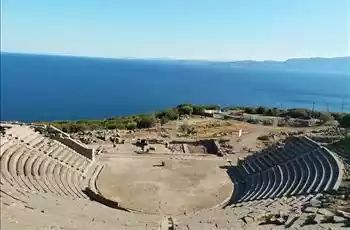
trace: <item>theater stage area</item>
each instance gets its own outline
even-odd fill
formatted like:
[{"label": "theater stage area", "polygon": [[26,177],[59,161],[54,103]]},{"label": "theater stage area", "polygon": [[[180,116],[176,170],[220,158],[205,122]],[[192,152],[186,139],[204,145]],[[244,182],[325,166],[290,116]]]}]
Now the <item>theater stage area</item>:
[{"label": "theater stage area", "polygon": [[125,157],[109,159],[104,169],[100,174],[96,183],[98,190],[104,197],[119,202],[121,206],[129,209],[151,214],[161,214],[172,215],[196,212],[201,210],[215,207],[223,203],[230,198],[233,188],[232,182],[226,172],[226,170],[221,168],[225,163],[222,158],[218,158],[213,156],[208,157],[190,158],[189,159],[181,158],[174,159],[174,157],[166,158],[151,158],[143,156],[141,157]]}]

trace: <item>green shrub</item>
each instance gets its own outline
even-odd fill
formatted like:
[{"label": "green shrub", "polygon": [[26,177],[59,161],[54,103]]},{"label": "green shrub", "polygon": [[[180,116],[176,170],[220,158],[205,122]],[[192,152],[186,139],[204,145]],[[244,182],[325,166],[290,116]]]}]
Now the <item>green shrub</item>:
[{"label": "green shrub", "polygon": [[[182,114],[189,114],[189,109],[188,107],[190,107],[192,108],[192,112],[191,113],[195,114],[199,114],[203,112],[205,111],[203,110],[216,110],[220,109],[220,106],[218,105],[195,105],[187,103],[185,104],[181,104],[177,106],[178,111]],[[186,111],[182,110],[184,109],[182,108],[187,107],[185,110],[188,110]]]},{"label": "green shrub", "polygon": [[277,112],[272,109],[266,109],[264,113],[265,116],[275,116],[276,113]]},{"label": "green shrub", "polygon": [[54,121],[55,125],[60,125],[72,123],[69,121],[55,121],[55,123]]},{"label": "green shrub", "polygon": [[347,114],[343,116],[340,121],[340,125],[345,128],[350,128],[350,114]]},{"label": "green shrub", "polygon": [[265,114],[268,109],[266,107],[260,106],[256,109],[256,113],[259,114]]},{"label": "green shrub", "polygon": [[166,116],[169,120],[177,120],[179,116],[178,112],[176,110],[172,109],[171,109],[167,111]]},{"label": "green shrub", "polygon": [[204,108],[200,106],[192,106],[193,110],[193,114],[200,114],[204,112]]},{"label": "green shrub", "polygon": [[236,106],[229,106],[222,109],[224,111],[236,110],[240,110],[244,109],[244,107]]},{"label": "green shrub", "polygon": [[251,118],[247,120],[247,123],[254,124],[259,124],[259,121],[260,120]]},{"label": "green shrub", "polygon": [[188,106],[193,107],[193,105],[189,103],[184,103],[186,104],[180,104],[175,108],[179,109],[183,107]]},{"label": "green shrub", "polygon": [[64,128],[66,131],[66,132],[70,133],[74,133],[86,130],[86,126],[82,124],[73,123],[69,123],[63,126],[65,127],[62,127],[62,131]]},{"label": "green shrub", "polygon": [[193,112],[193,108],[190,106],[184,106],[180,108],[179,107],[179,112],[180,114],[184,114],[191,115]]},{"label": "green shrub", "polygon": [[137,128],[137,123],[135,122],[131,122],[127,123],[125,127],[127,128],[125,129],[132,130],[133,130]]},{"label": "green shrub", "polygon": [[117,127],[118,126],[114,123],[110,123],[106,125],[106,128],[112,130],[112,129],[116,129]]},{"label": "green shrub", "polygon": [[126,129],[126,124],[124,123],[116,123],[116,129],[120,129],[121,130]]},{"label": "green shrub", "polygon": [[311,111],[307,109],[295,108],[297,109],[290,109],[285,112],[286,113],[281,114],[281,116],[286,117],[296,118],[303,119],[310,119],[311,117]]},{"label": "green shrub", "polygon": [[245,113],[250,114],[256,114],[256,109],[252,107],[245,107],[244,110]]},{"label": "green shrub", "polygon": [[156,122],[156,120],[153,116],[149,115],[141,115],[137,120],[137,128],[150,128],[154,126]]},{"label": "green shrub", "polygon": [[334,120],[334,118],[330,113],[326,112],[321,112],[318,118],[319,119],[324,123],[331,120]]},{"label": "green shrub", "polygon": [[169,120],[174,120],[178,119],[179,115],[178,111],[175,109],[171,109],[163,111],[157,113],[156,116],[157,118],[162,119],[164,117],[165,117]]},{"label": "green shrub", "polygon": [[334,119],[338,121],[339,123],[343,117],[345,114],[346,113],[334,112],[329,113],[334,117]]}]

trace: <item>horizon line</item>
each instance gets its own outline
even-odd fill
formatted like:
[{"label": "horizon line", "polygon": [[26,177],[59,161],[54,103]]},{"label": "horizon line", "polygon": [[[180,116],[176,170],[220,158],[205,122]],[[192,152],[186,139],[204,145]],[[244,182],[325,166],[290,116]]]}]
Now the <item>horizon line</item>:
[{"label": "horizon line", "polygon": [[8,51],[0,50],[0,53],[11,54],[27,55],[40,56],[38,55],[45,56],[53,56],[66,57],[79,58],[100,59],[123,60],[143,60],[174,61],[190,61],[213,62],[249,62],[247,61],[256,62],[285,62],[289,60],[296,59],[324,59],[345,58],[350,58],[350,56],[334,56],[322,57],[318,56],[300,57],[292,57],[285,59],[265,59],[261,60],[255,59],[223,59],[191,58],[169,57],[120,57],[98,56],[87,56],[71,54],[57,53],[26,52]]}]

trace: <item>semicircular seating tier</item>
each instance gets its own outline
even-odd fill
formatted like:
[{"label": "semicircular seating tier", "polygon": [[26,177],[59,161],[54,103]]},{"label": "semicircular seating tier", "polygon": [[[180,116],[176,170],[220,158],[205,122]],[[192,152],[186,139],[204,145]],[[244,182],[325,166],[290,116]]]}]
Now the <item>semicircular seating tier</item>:
[{"label": "semicircular seating tier", "polygon": [[[59,196],[64,196],[72,198],[87,198],[83,191],[91,182],[89,181],[92,174],[99,166],[87,158],[55,140],[50,139],[35,131],[27,126],[20,126],[16,125],[11,128],[7,129],[6,133],[2,136],[1,141],[0,159],[1,169],[0,179],[2,187],[6,188],[10,186],[23,192],[30,194],[34,192],[49,193]],[[0,190],[5,193],[4,189]]]},{"label": "semicircular seating tier", "polygon": [[[49,226],[59,226],[63,229],[159,229],[159,216],[143,215],[139,213],[131,213],[108,207],[97,199],[91,200],[91,196],[87,193],[87,189],[97,196],[96,180],[103,166],[55,140],[45,136],[26,125],[11,125],[5,133],[1,134],[0,151],[0,188],[1,222],[3,229],[45,229]],[[266,210],[272,205],[277,207],[281,203],[292,207],[295,203],[308,201],[313,195],[339,188],[342,176],[342,165],[334,153],[305,137],[294,137],[287,140],[283,146],[269,148],[240,162],[238,166],[229,167],[229,172],[233,181],[235,189],[228,208],[208,212],[209,217],[215,216],[226,224],[230,220],[240,220],[243,214],[250,213],[254,210]],[[193,215],[189,220],[187,215],[180,221],[183,226],[201,225],[192,229],[206,229],[207,215]]]},{"label": "semicircular seating tier", "polygon": [[321,193],[326,191],[337,190],[340,185],[342,178],[343,165],[335,154],[307,137],[300,136],[288,138],[283,145],[278,145],[268,148],[257,154],[247,157],[244,161],[240,161],[237,166],[230,167],[230,174],[234,181],[234,193],[229,204],[258,200]]},{"label": "semicircular seating tier", "polygon": [[54,224],[65,229],[123,229],[127,226],[132,229],[157,228],[158,222],[147,216],[136,216],[131,213],[108,207],[98,202],[94,202],[86,191],[91,190],[95,196],[99,194],[95,184],[97,177],[104,165],[91,160],[63,144],[57,141],[45,136],[26,125],[16,125],[6,124],[5,132],[2,132],[0,142],[0,189],[1,223],[5,229],[43,229]]}]

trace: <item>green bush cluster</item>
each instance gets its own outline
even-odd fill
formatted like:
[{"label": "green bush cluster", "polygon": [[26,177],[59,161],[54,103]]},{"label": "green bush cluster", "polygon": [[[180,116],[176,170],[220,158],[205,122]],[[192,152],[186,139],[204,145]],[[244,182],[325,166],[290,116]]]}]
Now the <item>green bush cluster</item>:
[{"label": "green bush cluster", "polygon": [[336,119],[332,116],[332,114],[328,112],[325,112],[313,111],[309,109],[297,108],[295,109],[290,109],[285,112],[286,113],[281,114],[281,116],[286,117],[296,118],[305,119],[313,119],[311,118],[322,120],[320,121],[325,122]]},{"label": "green bush cluster", "polygon": [[295,118],[304,119],[311,119],[313,116],[312,111],[308,109],[298,108],[294,108],[296,109],[289,109],[284,113],[280,116],[285,117]]},{"label": "green bush cluster", "polygon": [[350,128],[350,114],[347,114],[341,117],[339,122],[342,127],[346,128]]},{"label": "green bush cluster", "polygon": [[178,119],[180,115],[186,115],[199,114],[206,109],[217,109],[220,107],[216,105],[202,105],[182,104],[174,108],[165,110],[158,112],[155,116],[148,114],[129,116],[112,117],[112,118],[97,120],[90,120],[68,121],[56,121],[51,124],[62,130],[69,133],[74,133],[87,130],[102,129],[127,129],[132,130],[138,128],[148,128],[152,127],[157,123],[165,124],[169,121]]},{"label": "green bush cluster", "polygon": [[157,119],[150,115],[140,115],[136,116],[130,116],[116,117],[100,120],[90,120],[68,121],[56,121],[51,123],[51,124],[65,132],[70,133],[74,133],[87,130],[104,129],[127,129],[132,130],[138,128],[148,128],[152,127],[157,123]]},{"label": "green bush cluster", "polygon": [[180,114],[192,115],[193,111],[193,107],[192,107],[188,105],[185,106],[181,107],[178,109],[178,110]]},{"label": "green bush cluster", "polygon": [[314,111],[313,111],[309,109],[299,108],[295,108],[286,110],[277,108],[276,107],[272,108],[264,107],[265,106],[260,106],[258,107],[241,107],[238,109],[243,109],[244,112],[250,114],[256,114],[268,116],[277,116],[294,118],[305,119],[309,119],[314,118],[319,119],[324,122],[335,119],[333,116],[333,113]]},{"label": "green bush cluster", "polygon": [[165,110],[157,113],[156,116],[160,121],[160,122],[162,125],[167,123],[168,121],[173,120],[177,120],[179,116],[179,113],[177,109],[167,109],[169,110]]},{"label": "green bush cluster", "polygon": [[235,106],[231,106],[223,109],[224,111],[233,110],[241,110],[245,113],[250,114],[256,114],[268,116],[280,116],[283,112],[284,114],[285,110],[274,107],[275,108],[270,108],[262,106],[256,107],[249,107]]},{"label": "green bush cluster", "polygon": [[181,111],[184,107],[185,108],[189,109],[190,106],[192,109],[193,114],[198,114],[204,112],[204,110],[219,110],[220,108],[220,106],[218,105],[195,105],[187,103],[188,104],[181,104],[177,106],[177,109]]},{"label": "green bush cluster", "polygon": [[[169,121],[178,119],[182,115],[202,114],[206,110],[216,110],[220,108],[218,105],[203,105],[181,104],[176,107],[158,112],[154,115],[147,114],[130,116],[126,116],[114,117],[106,119],[96,120],[61,121],[52,122],[53,125],[65,132],[74,133],[85,130],[106,129],[127,129],[132,130],[138,128],[148,128],[152,127],[157,123],[165,124]],[[259,114],[267,116],[278,116],[292,118],[308,119],[313,118],[319,119],[324,122],[336,119],[342,127],[350,128],[350,114],[331,112],[333,113],[314,111],[309,109],[297,108],[285,110],[277,108],[270,108],[262,106],[257,107],[227,107],[223,110],[241,110],[249,114]],[[247,122],[256,123],[256,120],[252,119]]]},{"label": "green bush cluster", "polygon": [[293,118],[306,119],[310,119],[312,118],[319,119],[323,122],[326,122],[332,120],[336,120],[341,123],[343,117],[344,117],[345,113],[335,112],[327,112],[313,111],[309,109],[301,108],[295,108],[284,110],[286,109],[280,109],[275,107],[273,108],[263,107],[265,106],[253,107],[231,106],[232,107],[228,107],[224,108],[224,111],[233,110],[241,110],[246,113],[249,114],[258,114],[268,116],[277,116]]},{"label": "green bush cluster", "polygon": [[256,114],[256,108],[252,107],[246,107],[245,109],[244,107],[244,112],[250,114]]},{"label": "green bush cluster", "polygon": [[244,112],[250,114],[256,114],[268,116],[279,116],[285,112],[285,110],[274,107],[275,108],[270,108],[262,106],[258,106],[260,107],[243,107]]},{"label": "green bush cluster", "polygon": [[60,129],[65,132],[70,133],[75,133],[81,131],[83,131],[89,129],[95,129],[99,127],[101,122],[102,121],[96,120],[81,120],[77,121],[57,121],[52,123],[54,126]]},{"label": "green bush cluster", "polygon": [[150,128],[154,126],[157,122],[157,120],[154,116],[148,115],[140,115],[142,116],[138,116],[136,120],[137,128]]}]

